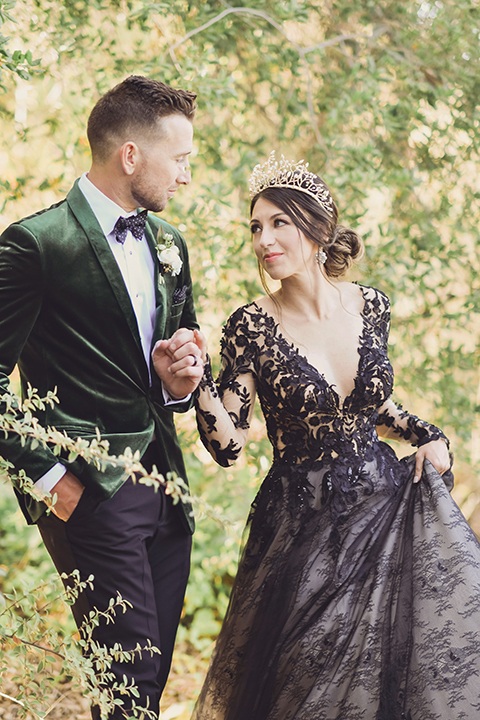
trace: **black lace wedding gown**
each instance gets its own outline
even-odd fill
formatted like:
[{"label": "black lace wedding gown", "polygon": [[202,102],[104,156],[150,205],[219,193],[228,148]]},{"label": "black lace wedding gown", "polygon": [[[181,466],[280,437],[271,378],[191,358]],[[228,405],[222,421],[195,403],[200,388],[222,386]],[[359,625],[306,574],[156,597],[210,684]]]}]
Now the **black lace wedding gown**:
[{"label": "black lace wedding gown", "polygon": [[226,617],[193,718],[199,720],[469,720],[480,718],[480,546],[449,494],[453,480],[450,472],[441,477],[427,460],[421,482],[413,485],[414,456],[399,461],[390,446],[380,441],[376,431],[420,445],[443,436],[437,428],[397,408],[389,398],[394,378],[387,354],[389,310],[387,297],[377,290],[364,287],[363,331],[359,343],[359,363],[354,389],[342,402],[335,389],[280,332],[273,318],[254,303],[237,310],[228,321],[222,343],[223,365],[218,387],[207,373],[200,388],[197,404],[199,426],[203,441],[219,463],[226,465],[235,460],[244,442],[256,390],[260,399],[274,453],[273,464],[254,501],[248,521],[248,534]]}]

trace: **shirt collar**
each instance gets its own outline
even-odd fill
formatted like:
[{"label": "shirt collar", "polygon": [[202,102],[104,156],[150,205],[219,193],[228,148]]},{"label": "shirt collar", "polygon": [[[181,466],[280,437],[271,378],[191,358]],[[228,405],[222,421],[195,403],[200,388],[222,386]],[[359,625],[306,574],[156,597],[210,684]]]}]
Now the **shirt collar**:
[{"label": "shirt collar", "polygon": [[79,179],[78,186],[91,208],[102,230],[106,237],[112,233],[116,222],[120,216],[125,217],[129,217],[136,214],[136,210],[128,213],[108,197],[91,182],[85,172]]}]

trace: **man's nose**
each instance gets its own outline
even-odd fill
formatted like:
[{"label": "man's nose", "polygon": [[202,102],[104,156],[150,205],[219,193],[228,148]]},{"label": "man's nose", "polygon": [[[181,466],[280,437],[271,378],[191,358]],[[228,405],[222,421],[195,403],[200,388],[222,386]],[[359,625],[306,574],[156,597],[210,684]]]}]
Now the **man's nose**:
[{"label": "man's nose", "polygon": [[188,185],[191,181],[191,169],[189,165],[186,165],[181,171],[178,177],[177,176],[177,181],[179,184],[183,184]]}]

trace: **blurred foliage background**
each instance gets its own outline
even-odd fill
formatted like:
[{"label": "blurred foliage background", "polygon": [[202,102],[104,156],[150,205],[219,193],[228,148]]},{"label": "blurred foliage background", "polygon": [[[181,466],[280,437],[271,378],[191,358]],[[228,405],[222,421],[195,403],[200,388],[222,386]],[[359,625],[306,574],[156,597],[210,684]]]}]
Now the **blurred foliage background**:
[{"label": "blurred foliage background", "polygon": [[[198,92],[192,184],[172,200],[163,216],[182,230],[190,247],[199,319],[217,359],[222,323],[235,308],[261,294],[247,228],[248,203],[247,180],[252,168],[274,149],[291,159],[304,159],[326,180],[339,207],[342,223],[360,230],[367,245],[366,258],[351,277],[384,290],[392,300],[391,355],[396,373],[396,397],[407,409],[441,426],[450,437],[455,455],[456,487],[453,494],[475,530],[480,533],[480,376],[478,357],[480,342],[480,157],[480,0],[275,0],[236,2],[189,0],[20,0],[0,3],[0,227],[61,199],[79,175],[90,167],[85,128],[89,111],[100,95],[129,74],[143,74]],[[197,658],[207,658],[220,625],[234,574],[241,531],[250,504],[271,460],[260,415],[255,418],[247,451],[234,469],[217,468],[199,443],[192,413],[178,421],[193,491],[225,510],[234,524],[227,530],[207,519],[200,520],[195,538],[192,574],[179,638],[181,647]],[[9,488],[1,489],[0,590],[23,582],[24,573],[45,573],[45,560],[33,529],[24,529]],[[185,672],[202,674],[182,656]]]}]

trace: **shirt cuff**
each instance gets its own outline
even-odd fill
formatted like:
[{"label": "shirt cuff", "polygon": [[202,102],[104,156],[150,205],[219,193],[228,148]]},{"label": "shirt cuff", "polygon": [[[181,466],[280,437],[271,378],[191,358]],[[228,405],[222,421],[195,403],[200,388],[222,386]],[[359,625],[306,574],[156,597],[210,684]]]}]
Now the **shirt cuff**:
[{"label": "shirt cuff", "polygon": [[179,399],[172,399],[166,390],[162,382],[162,390],[164,401],[164,405],[166,406],[174,404],[185,403],[191,399],[192,395],[191,393],[183,398]]},{"label": "shirt cuff", "polygon": [[57,463],[46,473],[35,482],[35,487],[43,492],[50,492],[54,487],[67,472],[67,468],[60,463]]}]

